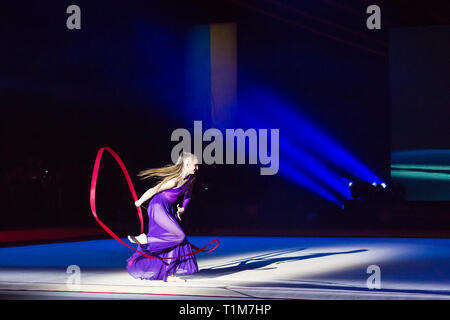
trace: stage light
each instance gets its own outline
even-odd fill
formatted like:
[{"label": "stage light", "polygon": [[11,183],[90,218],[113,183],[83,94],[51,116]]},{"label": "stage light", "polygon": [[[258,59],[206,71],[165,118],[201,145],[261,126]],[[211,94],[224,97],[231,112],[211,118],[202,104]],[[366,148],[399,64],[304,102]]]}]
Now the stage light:
[{"label": "stage light", "polygon": [[360,205],[389,203],[401,201],[405,200],[405,191],[402,185],[394,183],[389,182],[389,187],[387,189],[388,183],[384,182],[378,183],[375,182],[371,183],[366,181],[358,180],[354,180],[350,186],[349,182],[350,195],[352,203],[359,203]]},{"label": "stage light", "polygon": [[351,198],[356,199],[364,200],[364,201],[370,198],[373,194],[375,190],[374,185],[366,181],[364,181],[358,180],[353,182],[349,185]]},{"label": "stage light", "polygon": [[353,182],[351,180],[348,185],[349,189],[353,184]]}]

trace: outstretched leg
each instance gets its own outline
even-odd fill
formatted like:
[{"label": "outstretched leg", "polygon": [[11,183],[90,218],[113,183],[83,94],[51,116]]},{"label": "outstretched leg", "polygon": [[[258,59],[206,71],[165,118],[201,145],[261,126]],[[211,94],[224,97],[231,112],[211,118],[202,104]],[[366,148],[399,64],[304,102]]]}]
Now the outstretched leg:
[{"label": "outstretched leg", "polygon": [[147,242],[152,250],[158,251],[174,247],[183,242],[186,236],[184,232],[176,220],[165,210],[163,206],[159,204],[156,204],[151,207],[149,214],[149,225],[147,238]]}]

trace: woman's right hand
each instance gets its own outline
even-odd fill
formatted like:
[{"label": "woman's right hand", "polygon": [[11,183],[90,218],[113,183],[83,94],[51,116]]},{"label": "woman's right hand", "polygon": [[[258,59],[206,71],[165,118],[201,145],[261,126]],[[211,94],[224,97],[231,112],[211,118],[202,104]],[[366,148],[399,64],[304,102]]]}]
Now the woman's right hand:
[{"label": "woman's right hand", "polygon": [[138,201],[140,200],[136,201],[135,200],[135,205],[136,207],[140,207],[142,204]]}]

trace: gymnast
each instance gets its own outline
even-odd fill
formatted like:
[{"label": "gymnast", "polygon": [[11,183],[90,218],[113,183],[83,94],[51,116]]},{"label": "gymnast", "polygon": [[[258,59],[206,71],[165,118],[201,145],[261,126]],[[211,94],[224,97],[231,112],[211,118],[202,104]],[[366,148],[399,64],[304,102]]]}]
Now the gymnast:
[{"label": "gymnast", "polygon": [[168,282],[186,282],[175,275],[186,275],[198,272],[198,267],[195,255],[184,256],[192,252],[191,246],[177,220],[181,220],[181,216],[184,212],[191,196],[195,175],[198,169],[198,159],[193,153],[181,152],[176,164],[158,168],[141,171],[138,175],[141,179],[155,178],[159,179],[157,185],[149,189],[134,203],[138,207],[151,198],[147,209],[149,218],[148,233],[137,236],[128,236],[128,240],[139,245],[137,249],[156,258],[148,258],[137,252],[132,255],[127,261],[127,271],[135,278],[150,280],[162,280]]}]

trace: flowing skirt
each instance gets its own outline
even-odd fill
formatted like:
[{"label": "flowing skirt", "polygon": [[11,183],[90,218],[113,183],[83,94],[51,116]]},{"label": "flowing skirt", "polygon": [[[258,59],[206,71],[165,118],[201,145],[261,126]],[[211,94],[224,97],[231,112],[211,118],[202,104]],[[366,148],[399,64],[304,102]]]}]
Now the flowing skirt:
[{"label": "flowing skirt", "polygon": [[176,220],[172,204],[165,196],[163,192],[154,196],[150,202],[148,209],[149,223],[149,231],[147,235],[147,244],[138,246],[138,250],[143,252],[149,255],[157,257],[153,259],[147,258],[136,251],[127,261],[127,270],[132,277],[141,279],[152,280],[166,280],[170,274],[183,275],[192,274],[198,272],[198,266],[194,255],[181,257],[193,251],[182,229]]}]

